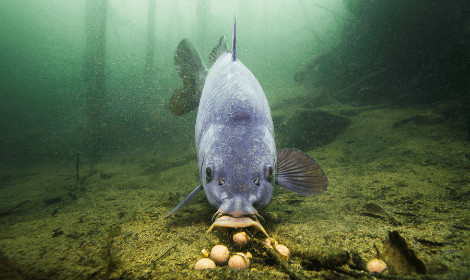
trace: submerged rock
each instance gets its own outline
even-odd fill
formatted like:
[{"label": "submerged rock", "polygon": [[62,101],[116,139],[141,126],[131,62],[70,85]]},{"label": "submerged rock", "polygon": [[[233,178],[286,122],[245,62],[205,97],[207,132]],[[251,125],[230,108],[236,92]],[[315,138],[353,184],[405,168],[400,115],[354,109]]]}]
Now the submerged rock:
[{"label": "submerged rock", "polygon": [[306,151],[310,150],[317,147],[329,144],[350,124],[349,118],[341,115],[331,113],[326,111],[306,110],[298,110],[289,116],[278,115],[273,117],[277,144],[278,147],[294,147]]},{"label": "submerged rock", "polygon": [[399,274],[412,274],[410,273],[426,274],[427,270],[425,265],[423,261],[418,258],[416,254],[413,250],[409,248],[407,241],[400,235],[398,231],[391,231],[387,239],[383,242],[382,247],[381,254],[385,262],[390,265],[391,272]]}]

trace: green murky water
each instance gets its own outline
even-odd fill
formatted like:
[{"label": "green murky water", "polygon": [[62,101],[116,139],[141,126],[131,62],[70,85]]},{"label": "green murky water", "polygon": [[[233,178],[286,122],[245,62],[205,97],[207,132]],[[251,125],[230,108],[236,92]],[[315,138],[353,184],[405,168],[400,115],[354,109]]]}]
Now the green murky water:
[{"label": "green murky water", "polygon": [[[0,279],[197,279],[216,278],[293,279],[381,278],[368,272],[365,264],[374,257],[386,261],[389,277],[397,279],[467,279],[470,274],[470,225],[468,199],[470,192],[469,112],[468,5],[465,1],[309,1],[111,1],[4,0],[0,7]],[[206,235],[215,211],[202,193],[168,220],[163,218],[199,183],[194,138],[195,110],[183,116],[173,116],[169,109],[169,98],[181,84],[173,62],[178,43],[186,37],[194,44],[205,61],[221,35],[232,38],[232,16],[237,16],[237,56],[258,79],[270,103],[278,148],[297,147],[310,154],[322,167],[329,179],[328,191],[317,197],[304,197],[276,187],[272,201],[260,214],[266,219],[262,223],[268,233],[291,250],[291,258],[285,262],[260,244],[264,234],[248,229],[253,241],[241,249],[231,242],[233,230],[216,230]],[[227,244],[232,254],[239,251],[253,254],[249,270],[231,269],[226,264],[212,270],[196,271],[193,264],[216,244]]]}]

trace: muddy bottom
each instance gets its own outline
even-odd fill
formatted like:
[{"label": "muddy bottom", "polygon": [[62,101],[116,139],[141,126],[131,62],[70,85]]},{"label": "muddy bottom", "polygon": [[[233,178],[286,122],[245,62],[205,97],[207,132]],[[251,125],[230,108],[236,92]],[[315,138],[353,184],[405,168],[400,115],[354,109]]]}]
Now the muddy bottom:
[{"label": "muddy bottom", "polygon": [[[468,200],[470,193],[470,150],[468,144],[442,117],[427,110],[408,109],[358,108],[339,105],[322,108],[327,111],[347,117],[351,123],[330,144],[308,151],[323,168],[329,179],[329,187],[325,193],[317,197],[305,197],[276,188],[271,204],[260,214],[267,220],[262,222],[268,233],[291,250],[291,257],[286,261],[259,243],[265,235],[248,228],[252,241],[242,249],[233,244],[230,230],[216,230],[206,235],[215,209],[207,202],[203,193],[198,194],[194,202],[182,209],[169,219],[163,219],[199,182],[196,162],[191,154],[179,158],[161,158],[158,154],[145,157],[121,157],[96,164],[90,173],[90,166],[82,163],[80,177],[77,182],[74,162],[66,165],[40,165],[21,169],[3,168],[0,173],[0,274],[2,279],[217,279],[238,278],[263,279],[368,279],[372,278],[407,279],[468,279],[470,275],[470,220]],[[238,251],[252,253],[249,269],[234,269],[224,265],[212,270],[196,271],[193,266],[203,256],[202,249],[210,250],[215,244],[226,244],[233,254]],[[375,257],[387,263],[386,275],[368,273],[366,263]]]}]

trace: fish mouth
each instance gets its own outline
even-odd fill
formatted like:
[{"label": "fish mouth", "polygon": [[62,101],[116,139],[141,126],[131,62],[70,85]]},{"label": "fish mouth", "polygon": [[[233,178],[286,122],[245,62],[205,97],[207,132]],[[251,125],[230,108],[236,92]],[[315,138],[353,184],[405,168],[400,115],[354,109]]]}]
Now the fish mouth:
[{"label": "fish mouth", "polygon": [[248,216],[236,217],[218,212],[214,214],[215,220],[207,231],[207,233],[211,232],[213,228],[219,227],[232,228],[240,228],[253,227],[258,230],[261,231],[269,238],[269,235],[259,221],[258,216],[262,219],[262,217],[258,214]]}]

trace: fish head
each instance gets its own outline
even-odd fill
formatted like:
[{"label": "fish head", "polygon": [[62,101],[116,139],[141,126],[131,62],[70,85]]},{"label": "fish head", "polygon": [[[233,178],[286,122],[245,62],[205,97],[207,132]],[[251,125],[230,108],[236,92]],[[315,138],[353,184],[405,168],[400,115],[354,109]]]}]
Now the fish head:
[{"label": "fish head", "polygon": [[[259,132],[252,132],[248,133],[242,130],[231,129],[230,136],[223,141],[214,141],[204,155],[204,159],[201,165],[201,177],[205,192],[209,202],[218,208],[217,214],[229,216],[237,218],[247,216],[259,215],[256,209],[267,207],[272,197],[275,173],[276,157],[274,140],[264,139],[263,134]],[[215,138],[220,140],[222,136]]]},{"label": "fish head", "polygon": [[240,151],[236,154],[226,153],[225,156],[215,158],[206,165],[203,183],[208,200],[214,205],[218,206],[218,210],[214,215],[215,220],[209,231],[215,227],[222,227],[239,228],[252,227],[270,237],[258,220],[259,216],[257,209],[266,207],[269,203],[272,196],[274,181],[274,173],[275,159],[268,153],[254,149]]},{"label": "fish head", "polygon": [[259,156],[254,158],[247,153],[242,153],[246,155],[239,155],[236,157],[228,156],[220,157],[208,162],[204,168],[203,185],[207,196],[210,203],[218,207],[218,213],[238,217],[257,214],[256,208],[262,208],[267,206],[271,198],[273,190],[274,166],[274,160],[260,160]]}]

